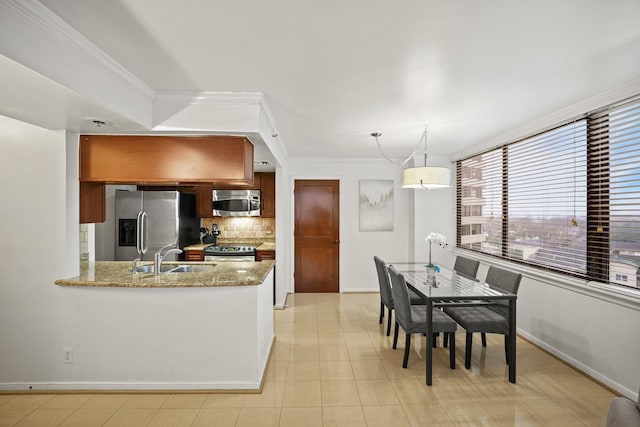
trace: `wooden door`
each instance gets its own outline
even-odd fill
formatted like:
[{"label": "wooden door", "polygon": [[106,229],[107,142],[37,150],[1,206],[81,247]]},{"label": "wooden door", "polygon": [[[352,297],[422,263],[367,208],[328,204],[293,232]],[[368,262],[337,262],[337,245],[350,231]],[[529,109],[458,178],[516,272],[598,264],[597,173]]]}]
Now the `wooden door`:
[{"label": "wooden door", "polygon": [[339,292],[339,180],[296,180],[294,188],[295,194],[295,230],[294,234],[295,248],[295,267],[294,282],[295,292],[305,293],[314,292]]}]

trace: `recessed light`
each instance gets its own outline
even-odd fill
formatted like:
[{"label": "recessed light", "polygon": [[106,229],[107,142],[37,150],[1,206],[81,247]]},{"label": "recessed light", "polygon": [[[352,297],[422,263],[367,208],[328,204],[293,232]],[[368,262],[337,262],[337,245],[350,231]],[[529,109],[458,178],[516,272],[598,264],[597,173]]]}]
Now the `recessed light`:
[{"label": "recessed light", "polygon": [[107,126],[108,127],[113,127],[113,122],[112,122],[108,120],[96,117],[86,117],[88,118],[84,118],[84,121],[91,123],[98,128]]}]

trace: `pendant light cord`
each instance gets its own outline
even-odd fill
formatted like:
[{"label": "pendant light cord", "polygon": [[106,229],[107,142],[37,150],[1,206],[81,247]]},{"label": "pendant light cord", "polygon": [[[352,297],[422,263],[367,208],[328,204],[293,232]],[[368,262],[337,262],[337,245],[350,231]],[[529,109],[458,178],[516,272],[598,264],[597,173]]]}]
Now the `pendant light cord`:
[{"label": "pendant light cord", "polygon": [[427,135],[427,131],[426,126],[421,138],[412,153],[405,159],[401,163],[388,157],[383,151],[378,139],[382,134],[379,132],[370,133],[375,139],[378,149],[380,153],[385,159],[391,163],[399,166],[403,166],[416,155],[423,141],[425,146],[425,151],[424,155],[425,165],[426,167],[427,153],[426,141]]}]

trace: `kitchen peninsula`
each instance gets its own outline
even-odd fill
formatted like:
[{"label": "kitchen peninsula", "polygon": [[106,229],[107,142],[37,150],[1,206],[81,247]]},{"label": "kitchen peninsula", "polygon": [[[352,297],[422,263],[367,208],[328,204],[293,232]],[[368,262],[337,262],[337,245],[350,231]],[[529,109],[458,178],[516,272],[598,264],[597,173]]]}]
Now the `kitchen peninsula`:
[{"label": "kitchen peninsula", "polygon": [[[273,274],[274,261],[213,263],[165,262],[163,268],[194,266],[196,272],[132,273],[132,262],[106,262],[82,263],[79,276],[55,281],[65,298],[71,302],[83,325],[79,333],[67,338],[69,347],[73,347],[73,365],[68,365],[78,377],[90,379],[80,388],[118,390],[260,390],[274,337],[272,304]],[[96,334],[100,337],[99,345],[94,344]],[[138,267],[149,265],[143,262]]]},{"label": "kitchen peninsula", "polygon": [[[270,261],[262,263],[250,262],[224,262],[220,263],[208,262],[164,262],[162,265],[168,268],[183,266],[193,266],[198,270],[194,272],[172,272],[168,271],[157,275],[152,272],[142,273],[132,273],[132,263],[128,261],[103,261],[105,262],[82,263],[79,276],[67,279],[57,279],[55,284],[63,286],[112,287],[201,287],[244,286],[261,285],[265,280],[273,267],[275,261]],[[137,268],[152,267],[154,263],[148,262],[140,262]]]}]

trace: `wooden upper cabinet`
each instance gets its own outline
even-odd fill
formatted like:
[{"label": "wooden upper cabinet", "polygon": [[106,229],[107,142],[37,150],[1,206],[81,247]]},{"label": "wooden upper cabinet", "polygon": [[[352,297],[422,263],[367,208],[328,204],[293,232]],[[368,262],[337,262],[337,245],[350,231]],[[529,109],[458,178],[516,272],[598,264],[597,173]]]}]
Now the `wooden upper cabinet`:
[{"label": "wooden upper cabinet", "polygon": [[266,218],[275,218],[275,173],[261,173],[261,217]]},{"label": "wooden upper cabinet", "polygon": [[106,210],[105,199],[106,193],[105,184],[101,182],[80,182],[79,191],[80,195],[79,199],[80,205],[79,221],[81,224],[88,223],[97,223],[104,222],[106,218]]},{"label": "wooden upper cabinet", "polygon": [[152,136],[126,135],[80,135],[80,182],[131,183],[139,184],[152,183],[171,183],[178,184],[201,183],[223,183],[227,185],[253,186],[253,145],[246,137],[236,136]]},{"label": "wooden upper cabinet", "polygon": [[253,183],[246,183],[248,184],[240,183],[241,184],[236,183],[232,183],[218,182],[214,183],[214,188],[217,190],[224,190],[247,189],[252,189],[261,190],[261,173],[257,172],[253,176]]},{"label": "wooden upper cabinet", "polygon": [[196,213],[197,217],[202,218],[213,218],[212,199],[213,186],[199,186],[195,188],[196,196]]}]

